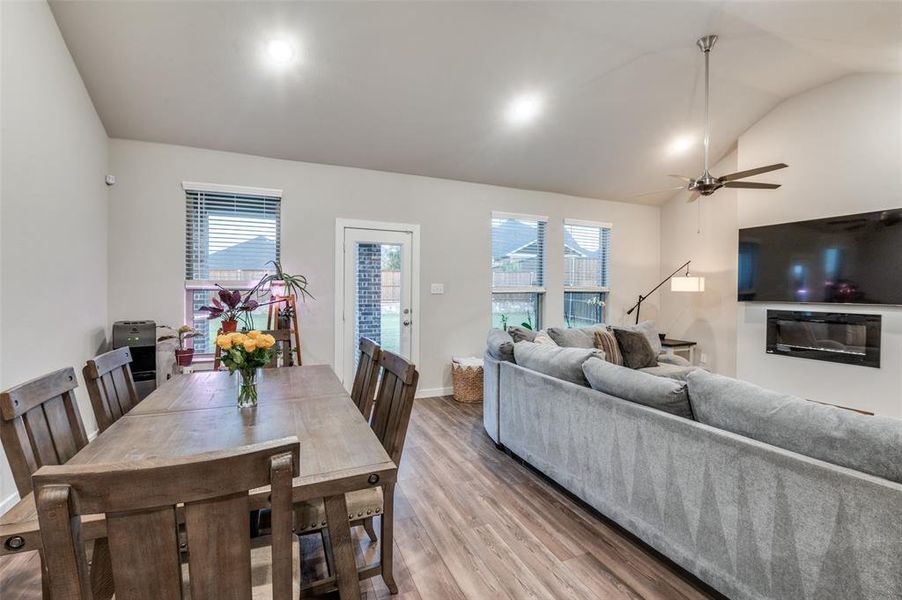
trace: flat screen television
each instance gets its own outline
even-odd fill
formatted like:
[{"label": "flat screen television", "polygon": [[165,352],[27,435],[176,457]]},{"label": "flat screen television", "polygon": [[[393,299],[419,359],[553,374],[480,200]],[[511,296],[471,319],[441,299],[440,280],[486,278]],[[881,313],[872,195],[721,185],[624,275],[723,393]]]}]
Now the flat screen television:
[{"label": "flat screen television", "polygon": [[808,303],[849,303],[902,305],[902,208],[829,218],[740,229],[738,255],[738,300],[745,301]]}]

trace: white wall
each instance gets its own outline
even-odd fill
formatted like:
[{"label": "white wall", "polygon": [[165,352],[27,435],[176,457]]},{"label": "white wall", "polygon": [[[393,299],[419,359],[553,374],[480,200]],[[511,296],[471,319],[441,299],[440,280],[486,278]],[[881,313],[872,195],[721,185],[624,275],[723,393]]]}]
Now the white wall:
[{"label": "white wall", "polygon": [[[338,217],[421,224],[420,353],[420,390],[436,393],[450,385],[449,363],[452,355],[481,355],[490,321],[490,215],[493,210],[549,215],[546,325],[561,325],[563,258],[553,252],[563,244],[562,220],[566,217],[613,222],[613,245],[611,314],[619,321],[632,298],[656,281],[660,268],[659,208],[415,176],[281,160],[175,146],[123,140],[110,140],[111,170],[118,178],[111,192],[110,231],[110,320],[144,317],[171,324],[183,319],[185,198],[180,183],[184,180],[284,189],[282,213],[282,256],[285,269],[307,275],[316,301],[308,301],[300,311],[305,363],[331,363],[334,359],[334,228]],[[429,283],[445,283],[445,295],[430,295]],[[643,306],[643,315],[655,317],[657,300]]]},{"label": "white wall", "polygon": [[[662,208],[662,257],[682,256],[688,246],[692,258],[710,272],[724,273],[699,299],[685,300],[672,293],[663,295],[662,320],[673,336],[699,340],[713,370],[730,375],[730,362],[735,351],[735,376],[763,386],[807,398],[902,417],[902,307],[842,307],[843,311],[875,313],[883,316],[882,369],[877,369],[768,355],[765,351],[765,321],[767,308],[799,308],[795,305],[736,303],[735,268],[737,257],[736,231],[740,228],[877,210],[902,206],[902,76],[870,74],[849,76],[791,98],[774,109],[739,138],[735,165],[739,170],[784,161],[789,168],[755,179],[782,183],[782,188],[772,191],[744,190],[720,190],[703,206],[702,235],[693,239],[696,212],[676,198]],[[724,322],[723,314],[736,306],[734,328]],[[717,167],[716,174],[731,171],[729,166]],[[716,327],[712,322],[712,307],[716,307]],[[819,306],[829,310],[837,306]]]},{"label": "white wall", "polygon": [[[694,204],[687,204],[687,193],[681,193],[661,207],[662,278],[687,260],[692,259],[691,274],[705,276],[705,293],[685,293],[671,292],[668,285],[661,288],[661,314],[658,320],[659,330],[674,338],[696,341],[698,345],[695,353],[696,361],[714,372],[730,376],[735,376],[736,366],[737,192],[731,189],[721,189],[713,196],[699,198]],[[712,168],[712,173],[719,175],[737,171],[737,153],[733,151]]]},{"label": "white wall", "polygon": [[[103,180],[108,164],[108,140],[46,2],[3,2],[2,17],[2,91],[0,95],[0,122],[2,126],[2,208],[0,212],[0,324],[0,390],[69,365],[79,373],[80,387],[77,394],[86,429],[92,433],[96,428],[90,404],[80,376],[80,367],[104,345],[107,326],[107,220],[108,194]],[[0,459],[0,513],[16,489],[4,457]]]},{"label": "white wall", "polygon": [[[784,186],[772,192],[739,190],[738,228],[902,207],[902,75],[855,75],[834,82],[785,101],[739,138],[739,169],[783,161],[791,166],[773,177]],[[891,416],[902,417],[902,307],[849,307],[847,312],[863,312],[883,315],[881,369],[869,368],[767,355],[764,350],[766,309],[785,306],[743,302],[738,310],[737,374],[740,378],[807,398],[864,409]],[[886,260],[900,260],[899,253]]]}]

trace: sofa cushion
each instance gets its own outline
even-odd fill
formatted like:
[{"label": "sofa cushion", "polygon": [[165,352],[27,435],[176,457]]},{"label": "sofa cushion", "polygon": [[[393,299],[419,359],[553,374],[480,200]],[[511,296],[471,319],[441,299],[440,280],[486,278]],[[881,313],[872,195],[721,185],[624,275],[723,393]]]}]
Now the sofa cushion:
[{"label": "sofa cushion", "polygon": [[550,337],[546,330],[541,330],[537,332],[533,342],[539,344],[544,344],[556,346],[556,342]]},{"label": "sofa cushion", "polygon": [[684,357],[673,354],[662,352],[657,357],[658,364],[666,364],[684,367],[692,366],[692,363]]},{"label": "sofa cushion", "polygon": [[681,366],[659,362],[658,366],[640,369],[642,372],[661,377],[664,377],[685,382],[689,374],[694,371],[700,369],[700,367],[692,366]]},{"label": "sofa cushion", "polygon": [[891,480],[902,484],[902,420],[886,417],[862,415],[851,411],[804,400],[800,398],[764,389],[749,383],[697,370],[688,376],[690,402],[696,418],[700,422],[788,450]]},{"label": "sofa cushion", "polygon": [[663,350],[660,337],[653,321],[647,320],[633,325],[626,325],[618,326],[619,328],[642,333],[648,340],[656,356],[660,354]]},{"label": "sofa cushion", "polygon": [[605,353],[605,360],[611,363],[619,366],[623,366],[623,357],[614,333],[606,329],[595,331],[595,347],[601,350]]},{"label": "sofa cushion", "polygon": [[510,335],[506,332],[500,329],[493,329],[488,331],[486,350],[490,357],[500,361],[514,362],[514,351],[513,353],[514,342]]},{"label": "sofa cushion", "polygon": [[646,337],[643,333],[618,327],[611,328],[614,333],[623,358],[623,365],[632,369],[637,369],[657,366],[657,353],[655,353]]},{"label": "sofa cushion", "polygon": [[514,342],[526,341],[533,342],[538,332],[521,326],[508,326],[507,331],[512,338]]},{"label": "sofa cushion", "polygon": [[595,332],[606,328],[603,324],[593,326],[578,328],[568,328],[548,327],[548,334],[559,346],[566,347],[595,348]]},{"label": "sofa cushion", "polygon": [[692,415],[685,383],[667,378],[659,377],[612,364],[602,360],[592,359],[584,362],[583,367],[584,374],[592,388],[601,392],[633,402],[655,408],[679,416],[691,419]]},{"label": "sofa cushion", "polygon": [[595,349],[567,348],[545,344],[537,344],[530,342],[518,342],[513,345],[516,363],[525,368],[559,379],[585,386],[589,385],[582,371],[582,364],[591,357],[603,358],[603,353]]}]

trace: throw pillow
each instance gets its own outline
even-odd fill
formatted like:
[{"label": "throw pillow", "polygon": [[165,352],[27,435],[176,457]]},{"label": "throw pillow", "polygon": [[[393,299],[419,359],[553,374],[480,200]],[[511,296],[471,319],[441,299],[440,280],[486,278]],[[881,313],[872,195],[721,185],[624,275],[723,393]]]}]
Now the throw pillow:
[{"label": "throw pillow", "polygon": [[544,344],[539,344],[528,342],[518,342],[513,345],[516,365],[559,379],[584,386],[588,385],[582,369],[583,363],[591,357],[603,358],[602,353],[594,349],[566,348]]},{"label": "throw pillow", "polygon": [[594,343],[596,331],[604,330],[605,326],[602,324],[592,326],[579,328],[567,328],[549,327],[547,331],[549,336],[553,339],[556,344],[563,347],[570,347],[591,348],[596,347]]},{"label": "throw pillow", "polygon": [[641,333],[648,339],[652,349],[657,357],[663,350],[660,337],[659,336],[654,322],[646,320],[634,325],[628,325],[620,326],[620,328]]},{"label": "throw pillow", "polygon": [[526,341],[533,342],[538,332],[527,329],[521,326],[508,326],[507,331],[515,343],[517,342]]},{"label": "throw pillow", "polygon": [[689,419],[693,419],[685,383],[617,366],[605,361],[590,359],[583,364],[583,371],[591,387],[596,390],[629,401],[647,406]]},{"label": "throw pillow", "polygon": [[499,361],[513,362],[514,358],[513,349],[514,343],[510,335],[501,329],[491,329],[488,334],[487,339],[486,352],[492,358]]},{"label": "throw pillow", "polygon": [[546,331],[540,330],[536,335],[533,342],[537,344],[544,344],[557,345],[553,339],[549,335]]},{"label": "throw pillow", "polygon": [[862,415],[851,411],[812,402],[762,388],[746,382],[697,370],[688,375],[689,395],[692,408],[697,420],[708,425],[794,452],[897,482],[902,484],[902,420],[890,417]]},{"label": "throw pillow", "polygon": [[636,369],[657,366],[657,354],[653,349],[646,336],[642,333],[632,330],[615,327],[613,331],[617,341],[623,357],[623,365],[632,369]]},{"label": "throw pillow", "polygon": [[610,331],[604,329],[596,331],[594,335],[595,347],[603,351],[605,355],[605,360],[615,365],[623,366],[623,358],[618,343],[614,334]]}]

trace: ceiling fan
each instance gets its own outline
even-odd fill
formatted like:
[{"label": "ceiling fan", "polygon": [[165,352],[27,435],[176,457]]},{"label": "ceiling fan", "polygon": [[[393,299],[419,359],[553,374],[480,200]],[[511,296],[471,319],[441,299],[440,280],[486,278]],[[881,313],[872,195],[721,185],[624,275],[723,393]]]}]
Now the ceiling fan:
[{"label": "ceiling fan", "polygon": [[642,196],[660,193],[666,191],[686,190],[691,192],[687,202],[693,202],[700,196],[709,196],[722,187],[731,188],[764,189],[773,189],[780,188],[779,184],[737,181],[745,178],[781,169],[789,166],[784,163],[780,163],[737,172],[717,177],[710,174],[709,169],[709,143],[710,133],[709,110],[709,54],[718,38],[717,35],[707,35],[697,40],[697,45],[704,55],[705,63],[705,122],[704,145],[704,172],[698,179],[679,175],[670,176],[683,180],[686,184],[678,187],[638,195]]}]

